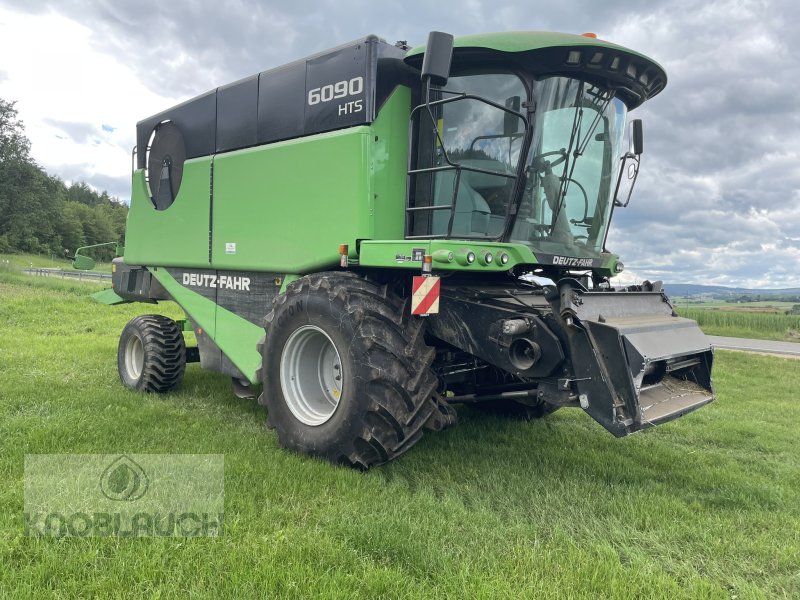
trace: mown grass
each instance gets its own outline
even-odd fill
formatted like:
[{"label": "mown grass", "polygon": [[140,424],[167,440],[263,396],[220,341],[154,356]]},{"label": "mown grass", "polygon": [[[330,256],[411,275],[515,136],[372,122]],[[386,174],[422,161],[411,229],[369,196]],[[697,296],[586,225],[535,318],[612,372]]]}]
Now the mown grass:
[{"label": "mown grass", "polygon": [[683,316],[696,320],[706,334],[713,335],[758,339],[800,342],[800,315],[791,315],[776,313],[738,311],[687,307],[677,307],[678,312]]},{"label": "mown grass", "polygon": [[[800,594],[800,447],[798,443],[800,370],[796,360],[718,352],[715,378],[720,400],[696,413],[643,434],[616,440],[578,410],[561,410],[542,421],[526,424],[487,418],[463,407],[459,427],[428,436],[400,461],[362,474],[278,449],[274,433],[264,429],[264,409],[232,396],[227,378],[189,366],[182,390],[164,397],[146,397],[123,389],[117,379],[115,360],[117,337],[127,319],[151,309],[140,304],[108,308],[89,302],[85,287],[65,284],[27,285],[0,275],[0,477],[0,597],[168,597],[593,598],[797,598]],[[225,457],[226,535],[217,539],[32,539],[23,535],[23,461],[26,453],[222,453]],[[178,317],[175,306],[158,306],[163,313]]]}]

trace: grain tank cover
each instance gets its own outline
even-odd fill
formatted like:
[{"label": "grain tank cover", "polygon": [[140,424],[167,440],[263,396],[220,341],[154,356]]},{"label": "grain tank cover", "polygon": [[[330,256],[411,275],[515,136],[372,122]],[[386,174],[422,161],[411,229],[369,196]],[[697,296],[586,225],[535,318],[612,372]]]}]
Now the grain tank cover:
[{"label": "grain tank cover", "polygon": [[182,134],[188,159],[354,126],[372,123],[378,109],[398,83],[396,74],[403,70],[404,51],[373,35],[361,39],[215,89],[141,121],[137,125],[137,168],[144,169],[147,165],[147,149],[156,126],[165,121],[171,121]]}]

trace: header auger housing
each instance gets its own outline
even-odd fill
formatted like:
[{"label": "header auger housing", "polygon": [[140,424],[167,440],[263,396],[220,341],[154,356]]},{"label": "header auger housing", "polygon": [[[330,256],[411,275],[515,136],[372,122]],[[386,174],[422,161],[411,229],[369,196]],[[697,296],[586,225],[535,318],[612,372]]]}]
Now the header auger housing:
[{"label": "header auger housing", "polygon": [[[659,64],[629,49],[589,37],[533,31],[458,37],[433,32],[427,46],[410,49],[371,36],[219,88],[139,122],[124,256],[113,262],[113,302],[175,300],[187,314],[182,324],[157,316],[133,319],[122,334],[118,363],[123,384],[145,392],[165,392],[181,383],[186,361],[231,376],[238,396],[256,397],[255,385],[264,384],[259,400],[267,406],[269,422],[285,447],[363,469],[395,458],[415,444],[425,430],[439,430],[456,422],[454,404],[465,403],[524,418],[539,418],[561,407],[580,407],[617,437],[673,419],[713,400],[711,347],[695,322],[678,317],[658,282],[616,291],[608,280],[623,269],[618,257],[605,248],[612,210],[628,203],[642,148],[641,122],[634,122],[634,147],[627,147],[627,113],[665,88],[666,76]],[[185,348],[181,333],[193,329],[198,346]]]}]

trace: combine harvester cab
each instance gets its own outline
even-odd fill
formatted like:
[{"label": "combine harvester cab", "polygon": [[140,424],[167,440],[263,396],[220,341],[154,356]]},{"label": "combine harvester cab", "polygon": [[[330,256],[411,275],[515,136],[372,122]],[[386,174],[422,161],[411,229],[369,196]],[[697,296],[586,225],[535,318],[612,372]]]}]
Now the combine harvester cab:
[{"label": "combine harvester cab", "polygon": [[[182,322],[151,314],[131,320],[119,338],[118,367],[123,385],[144,392],[168,392],[181,384],[187,361],[232,377],[236,395],[259,398],[283,447],[363,469],[392,460],[416,444],[427,429],[437,431],[457,422],[453,404],[471,403],[485,410],[528,419],[542,417],[561,407],[580,407],[617,437],[676,418],[713,400],[711,345],[693,321],[678,317],[658,282],[616,290],[612,281],[624,266],[605,245],[614,209],[627,206],[638,171],[643,144],[641,120],[627,121],[628,113],[663,90],[667,74],[650,58],[593,36],[538,32],[511,32],[460,37],[432,32],[426,45],[412,49],[371,36],[218,88],[139,122],[124,254],[113,263],[113,289],[96,296],[102,303],[175,301],[187,315]],[[185,347],[185,331],[193,331],[197,347]]]}]

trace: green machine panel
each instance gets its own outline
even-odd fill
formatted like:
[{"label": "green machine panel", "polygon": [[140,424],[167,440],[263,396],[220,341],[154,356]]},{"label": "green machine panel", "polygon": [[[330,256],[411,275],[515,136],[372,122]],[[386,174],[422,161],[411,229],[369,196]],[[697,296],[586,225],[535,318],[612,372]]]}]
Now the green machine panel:
[{"label": "green machine panel", "polygon": [[214,164],[214,191],[212,225],[212,268],[302,273],[338,266],[340,244],[348,244],[354,257],[357,239],[402,239],[406,183],[406,162],[390,158],[407,155],[408,141],[407,126],[410,107],[409,88],[398,87],[384,105],[373,124],[217,155]]},{"label": "green machine panel", "polygon": [[212,157],[204,157],[185,161],[183,173],[183,182],[173,204],[167,210],[159,211],[154,208],[149,195],[143,170],[137,170],[133,175],[131,204],[127,220],[125,258],[126,264],[156,266],[208,267],[209,259],[210,169]]},{"label": "green machine panel", "polygon": [[372,151],[370,164],[373,188],[374,209],[371,214],[372,230],[371,239],[382,240],[402,239],[404,235],[404,229],[407,175],[407,161],[395,157],[408,157],[408,127],[411,104],[411,94],[408,87],[398,86],[381,109],[371,128]]},{"label": "green machine panel", "polygon": [[370,151],[370,127],[356,127],[350,129],[218,155],[214,167],[214,197],[212,223],[212,268],[224,269],[303,272],[322,269],[338,263],[339,244],[353,244],[358,237],[370,237],[370,218],[373,208],[369,171]]},{"label": "green machine panel", "polygon": [[127,225],[126,264],[291,273],[305,273],[338,266],[340,244],[348,244],[354,258],[358,239],[402,239],[406,184],[405,161],[391,158],[407,155],[410,90],[399,85],[383,105],[374,123],[185,161],[180,187],[174,202],[162,211],[153,208],[143,170],[134,172],[132,200]]}]

